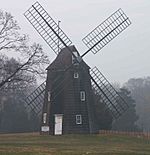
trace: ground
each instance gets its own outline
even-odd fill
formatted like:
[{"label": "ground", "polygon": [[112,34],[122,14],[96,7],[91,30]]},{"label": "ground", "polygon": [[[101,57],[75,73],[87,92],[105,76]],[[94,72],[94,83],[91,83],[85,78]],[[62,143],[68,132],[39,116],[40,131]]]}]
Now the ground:
[{"label": "ground", "polygon": [[26,134],[1,134],[0,137],[0,155],[88,155],[141,155],[150,155],[150,140],[140,137],[135,137],[115,135],[102,135],[98,134],[94,135],[74,135],[52,136],[41,136],[37,133],[30,133]]}]

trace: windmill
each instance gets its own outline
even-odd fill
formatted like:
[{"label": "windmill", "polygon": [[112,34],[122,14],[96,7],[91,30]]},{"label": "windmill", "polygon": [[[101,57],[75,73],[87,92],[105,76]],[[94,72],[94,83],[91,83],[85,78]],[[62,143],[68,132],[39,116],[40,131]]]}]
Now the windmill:
[{"label": "windmill", "polygon": [[[94,108],[93,108],[95,100],[94,99],[94,94],[100,98],[96,101],[100,103],[102,102],[105,104],[105,108],[109,111],[114,119],[116,119],[122,115],[128,108],[128,104],[124,100],[99,70],[97,67],[91,68],[84,62],[83,57],[90,52],[92,52],[95,54],[99,51],[105,46],[119,34],[127,28],[131,23],[129,19],[123,11],[119,9],[110,16],[103,22],[99,25],[85,37],[84,37],[82,41],[89,48],[86,52],[80,55],[78,51],[71,41],[67,36],[61,29],[57,23],[53,20],[39,3],[40,2],[35,2],[24,14],[25,16],[32,25],[49,46],[55,52],[57,56],[53,62],[47,69],[47,80],[42,83],[34,92],[27,97],[26,102],[27,105],[38,114],[42,114],[41,128],[40,130],[42,134],[50,134],[59,135],[67,133],[94,133],[98,131],[97,123]],[[59,46],[57,45],[59,40]]]}]

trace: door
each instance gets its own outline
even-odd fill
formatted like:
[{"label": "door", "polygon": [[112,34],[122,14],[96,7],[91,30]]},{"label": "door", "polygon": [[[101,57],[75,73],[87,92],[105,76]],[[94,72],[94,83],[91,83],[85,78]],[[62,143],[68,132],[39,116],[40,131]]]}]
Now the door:
[{"label": "door", "polygon": [[63,115],[61,114],[57,114],[53,115],[55,116],[55,124],[54,135],[62,135],[62,127]]}]

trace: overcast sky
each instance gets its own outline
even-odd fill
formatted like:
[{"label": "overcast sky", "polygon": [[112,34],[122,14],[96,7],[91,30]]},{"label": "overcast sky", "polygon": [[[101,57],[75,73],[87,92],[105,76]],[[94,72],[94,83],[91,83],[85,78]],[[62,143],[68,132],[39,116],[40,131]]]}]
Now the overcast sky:
[{"label": "overcast sky", "polygon": [[[107,77],[110,82],[118,82],[122,83],[126,82],[129,78],[150,76],[150,35],[150,0],[39,0],[39,3],[46,9],[49,14],[56,22],[59,20],[61,21],[60,26],[76,46],[80,53],[83,53],[86,49],[85,45],[82,42],[82,38],[86,35],[98,25],[106,18],[119,8],[121,8],[129,17],[132,23],[127,29],[100,51],[95,55],[92,53],[87,54],[84,60],[92,67],[97,66],[103,74]],[[30,24],[25,18],[22,14],[36,1],[32,0],[0,0],[0,9],[11,13],[15,18],[18,22],[22,30],[22,33],[30,34],[30,37],[33,42],[35,41],[41,43],[44,49],[49,55],[52,62],[56,56],[53,52],[41,38]]]}]

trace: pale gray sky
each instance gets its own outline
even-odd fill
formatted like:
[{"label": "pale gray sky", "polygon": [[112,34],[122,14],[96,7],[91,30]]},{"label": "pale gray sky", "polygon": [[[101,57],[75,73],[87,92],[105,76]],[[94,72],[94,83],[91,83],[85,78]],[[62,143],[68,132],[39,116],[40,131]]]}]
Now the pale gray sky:
[{"label": "pale gray sky", "polygon": [[[125,13],[129,16],[132,23],[130,27],[128,28],[115,39],[95,55],[91,53],[87,54],[84,60],[92,67],[97,66],[108,79],[109,81],[114,82],[126,82],[129,78],[150,76],[150,49],[149,51],[150,43],[150,1],[148,0],[39,0],[39,3],[45,8],[52,18],[56,21],[60,20],[61,22],[60,26],[73,42],[76,46],[79,52],[83,53],[86,49],[85,45],[82,42],[82,38],[92,30],[98,25],[106,18],[119,8],[122,8]],[[25,33],[30,34],[30,37],[33,42],[35,41],[40,43],[44,46],[44,50],[49,54],[51,62],[55,58],[55,54],[53,52],[41,38],[30,24],[25,18],[22,14],[36,1],[32,0],[0,0],[0,9],[10,12],[15,18],[18,22],[22,29],[22,32]]]}]

